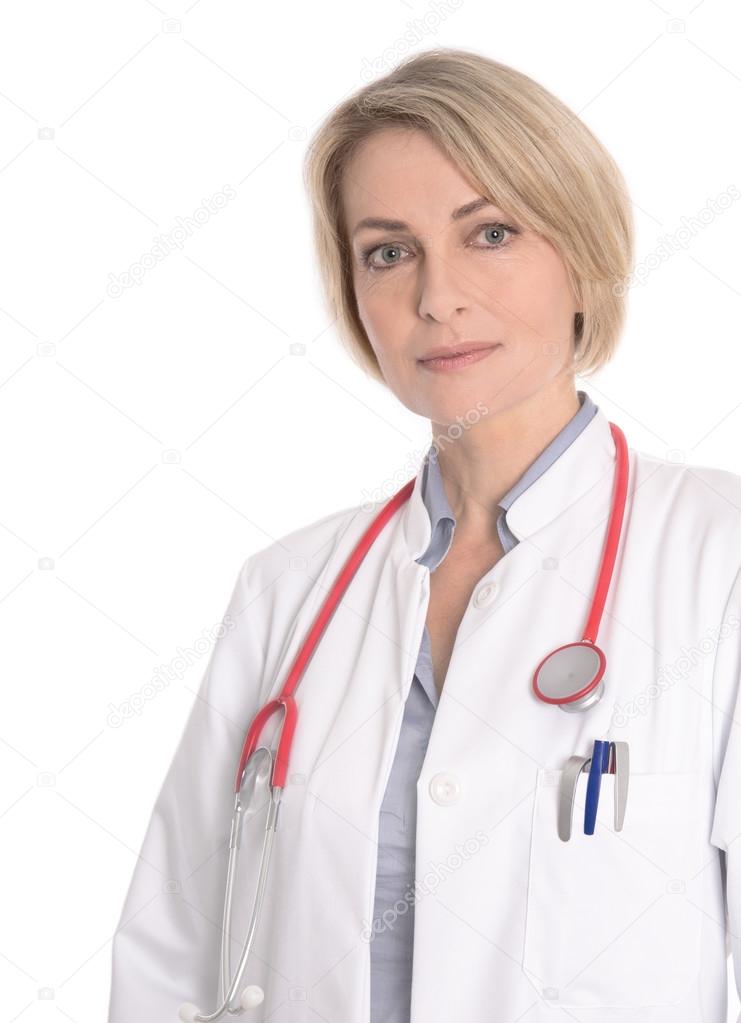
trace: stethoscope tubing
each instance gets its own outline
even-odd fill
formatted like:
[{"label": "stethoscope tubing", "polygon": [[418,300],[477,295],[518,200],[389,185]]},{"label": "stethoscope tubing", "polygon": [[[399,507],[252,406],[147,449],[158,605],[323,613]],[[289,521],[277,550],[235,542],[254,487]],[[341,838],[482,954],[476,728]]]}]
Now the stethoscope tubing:
[{"label": "stethoscope tubing", "polygon": [[616,448],[616,464],[612,503],[604,549],[590,612],[581,641],[595,645],[597,639],[607,596],[612,580],[621,534],[627,495],[628,477],[628,451],[626,439],[621,429],[614,423],[609,424]]},{"label": "stethoscope tubing", "polygon": [[283,709],[284,715],[280,730],[271,785],[280,789],[284,787],[290,759],[290,752],[296,725],[297,711],[294,694],[309,661],[340,600],[375,539],[398,509],[411,495],[415,482],[414,478],[406,483],[386,504],[364,533],[348,557],[315,619],[289,671],[279,695],[264,706],[253,719],[244,742],[235,779],[235,793],[240,790],[246,765],[258,742],[264,726],[276,710]]}]

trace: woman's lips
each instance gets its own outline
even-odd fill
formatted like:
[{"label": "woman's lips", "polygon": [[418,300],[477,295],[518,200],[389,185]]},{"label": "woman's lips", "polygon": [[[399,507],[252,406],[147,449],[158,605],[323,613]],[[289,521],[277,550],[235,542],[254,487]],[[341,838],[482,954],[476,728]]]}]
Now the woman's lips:
[{"label": "woman's lips", "polygon": [[493,351],[501,347],[501,343],[494,343],[488,346],[477,348],[457,355],[420,360],[420,366],[435,371],[453,371],[465,368],[488,357]]}]

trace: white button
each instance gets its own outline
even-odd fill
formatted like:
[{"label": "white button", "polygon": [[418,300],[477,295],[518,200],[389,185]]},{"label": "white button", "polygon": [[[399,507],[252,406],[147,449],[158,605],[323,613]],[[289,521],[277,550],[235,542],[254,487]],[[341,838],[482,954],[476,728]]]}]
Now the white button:
[{"label": "white button", "polygon": [[435,775],[431,780],[429,786],[430,795],[435,802],[441,805],[449,805],[454,803],[458,800],[461,790],[460,782],[455,775],[446,772],[442,772]]},{"label": "white button", "polygon": [[473,600],[474,605],[479,608],[486,607],[494,601],[499,591],[499,584],[494,582],[484,584],[477,590]]}]

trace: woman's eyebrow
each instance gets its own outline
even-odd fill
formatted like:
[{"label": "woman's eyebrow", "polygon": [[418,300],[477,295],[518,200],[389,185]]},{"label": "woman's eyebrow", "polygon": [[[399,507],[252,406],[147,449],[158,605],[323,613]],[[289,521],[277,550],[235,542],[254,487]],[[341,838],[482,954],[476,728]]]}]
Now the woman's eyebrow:
[{"label": "woman's eyebrow", "polygon": [[[391,231],[401,231],[410,230],[409,225],[402,221],[398,220],[373,217],[368,217],[359,221],[352,232],[352,236],[362,229],[367,228]],[[456,221],[464,218],[484,207],[495,205],[484,197],[479,197],[451,212],[451,221]]]}]

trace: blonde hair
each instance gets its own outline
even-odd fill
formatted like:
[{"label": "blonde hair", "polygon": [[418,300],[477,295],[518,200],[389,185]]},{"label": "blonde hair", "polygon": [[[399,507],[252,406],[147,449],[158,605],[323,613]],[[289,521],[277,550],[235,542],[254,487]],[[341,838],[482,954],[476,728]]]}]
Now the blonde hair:
[{"label": "blonde hair", "polygon": [[487,198],[551,242],[563,258],[580,310],[574,321],[575,373],[593,373],[613,356],[624,322],[626,285],[633,261],[633,225],[631,204],[621,172],[603,145],[565,104],[525,74],[474,52],[445,48],[425,51],[407,58],[386,75],[357,91],[329,113],[310,142],[304,165],[304,178],[312,209],[314,237],[324,295],[341,340],[353,359],[374,379],[385,382],[358,314],[353,285],[351,255],[341,200],[343,170],[360,143],[376,132],[395,127],[423,130],[476,183]]}]

